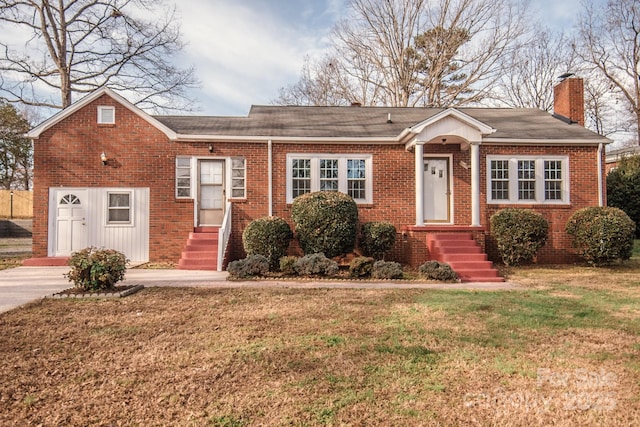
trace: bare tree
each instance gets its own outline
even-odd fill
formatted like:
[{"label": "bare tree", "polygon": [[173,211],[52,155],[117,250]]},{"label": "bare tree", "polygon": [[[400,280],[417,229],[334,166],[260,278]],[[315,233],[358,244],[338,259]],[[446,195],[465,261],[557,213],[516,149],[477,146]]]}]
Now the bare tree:
[{"label": "bare tree", "polygon": [[349,84],[351,101],[358,101],[365,105],[412,106],[442,106],[475,103],[483,99],[501,75],[499,58],[511,49],[523,31],[524,9],[512,0],[351,0],[349,15],[336,26],[333,35],[333,57],[340,58],[335,67]]},{"label": "bare tree", "polygon": [[536,108],[547,111],[553,111],[553,86],[558,83],[558,77],[567,72],[576,72],[578,68],[578,62],[571,46],[571,41],[561,32],[554,32],[540,26],[532,28],[531,36],[515,49],[502,59],[505,72],[498,84],[496,94],[500,103],[509,107],[522,108]]},{"label": "bare tree", "polygon": [[[0,31],[24,34],[26,38],[18,51],[5,37],[0,43],[0,94],[10,102],[19,102],[27,105],[64,108],[72,104],[72,93],[87,93],[106,86],[125,93],[142,108],[163,109],[183,109],[191,104],[184,90],[197,84],[192,68],[181,69],[172,64],[170,58],[182,49],[179,27],[176,23],[175,10],[162,7],[164,2],[155,0],[15,0],[0,2]],[[57,100],[52,92],[60,95]],[[152,17],[144,20],[143,15]]]},{"label": "bare tree", "polygon": [[579,32],[575,47],[578,54],[582,59],[589,63],[603,76],[610,82],[614,90],[620,94],[620,99],[624,101],[634,118],[632,126],[637,133],[636,143],[640,145],[640,4],[635,0],[609,0],[606,5],[599,8],[590,2],[583,1],[583,11],[579,23]]}]

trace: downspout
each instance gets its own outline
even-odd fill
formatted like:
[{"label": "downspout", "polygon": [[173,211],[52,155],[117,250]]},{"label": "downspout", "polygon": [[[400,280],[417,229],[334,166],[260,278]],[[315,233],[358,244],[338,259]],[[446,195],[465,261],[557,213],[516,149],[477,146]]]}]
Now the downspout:
[{"label": "downspout", "polygon": [[272,161],[272,141],[270,138],[268,141],[268,216],[273,216],[273,202],[272,204],[273,194]]},{"label": "downspout", "polygon": [[603,179],[603,170],[602,159],[603,143],[599,143],[597,152],[598,160],[597,165],[598,163],[598,203],[600,207],[604,206],[604,202]]}]

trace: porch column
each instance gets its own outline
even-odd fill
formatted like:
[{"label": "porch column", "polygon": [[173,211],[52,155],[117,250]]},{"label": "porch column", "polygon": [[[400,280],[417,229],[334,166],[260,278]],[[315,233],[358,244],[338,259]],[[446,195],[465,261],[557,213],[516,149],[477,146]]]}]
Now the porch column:
[{"label": "porch column", "polygon": [[470,145],[471,178],[471,226],[480,226],[480,151],[479,142],[471,142]]},{"label": "porch column", "polygon": [[415,173],[416,195],[416,225],[420,226],[424,225],[424,146],[420,143],[415,143]]}]

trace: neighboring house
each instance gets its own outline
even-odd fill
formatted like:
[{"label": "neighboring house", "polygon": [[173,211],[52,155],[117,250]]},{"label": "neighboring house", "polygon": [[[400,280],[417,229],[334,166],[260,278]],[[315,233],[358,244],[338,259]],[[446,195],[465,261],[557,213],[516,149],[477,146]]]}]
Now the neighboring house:
[{"label": "neighboring house", "polygon": [[487,264],[483,255],[472,256],[462,253],[462,244],[439,242],[460,235],[495,257],[495,245],[490,237],[489,218],[499,209],[509,207],[530,208],[542,213],[550,223],[549,239],[537,258],[539,262],[569,262],[575,259],[564,229],[568,217],[579,208],[604,204],[604,145],[611,141],[584,128],[582,79],[568,78],[556,87],[555,117],[537,109],[253,106],[247,117],[151,116],[107,88],[92,93],[33,129],[28,136],[34,140],[35,184],[32,265],[61,262],[74,251],[90,245],[121,250],[133,261],[174,262],[185,268],[223,268],[229,260],[243,258],[241,231],[253,219],[273,214],[290,220],[291,203],[297,195],[318,190],[342,191],[351,195],[358,204],[360,221],[390,221],[400,233],[390,258],[415,266],[432,257],[454,261],[452,254],[477,264],[465,267],[471,269]]},{"label": "neighboring house", "polygon": [[640,155],[640,146],[628,146],[620,149],[612,150],[607,150],[605,160],[605,171],[607,175],[613,169],[617,168],[622,158],[630,156]]}]

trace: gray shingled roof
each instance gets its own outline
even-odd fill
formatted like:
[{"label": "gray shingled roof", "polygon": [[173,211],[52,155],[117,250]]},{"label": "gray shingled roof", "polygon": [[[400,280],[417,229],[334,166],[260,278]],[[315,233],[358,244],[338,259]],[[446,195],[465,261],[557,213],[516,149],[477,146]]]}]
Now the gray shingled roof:
[{"label": "gray shingled roof", "polygon": [[[443,111],[443,109],[431,108],[355,107],[258,106],[253,106],[247,117],[177,116],[155,116],[153,117],[180,135],[256,137],[311,138],[391,138],[398,137],[404,129],[410,128]],[[490,138],[511,139],[587,140],[589,142],[600,142],[606,139],[577,124],[569,124],[543,111],[535,109],[471,108],[458,108],[458,110],[495,129]],[[388,114],[391,114],[392,123],[387,123]]]}]

